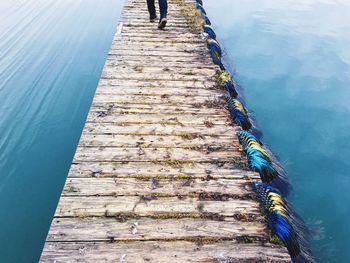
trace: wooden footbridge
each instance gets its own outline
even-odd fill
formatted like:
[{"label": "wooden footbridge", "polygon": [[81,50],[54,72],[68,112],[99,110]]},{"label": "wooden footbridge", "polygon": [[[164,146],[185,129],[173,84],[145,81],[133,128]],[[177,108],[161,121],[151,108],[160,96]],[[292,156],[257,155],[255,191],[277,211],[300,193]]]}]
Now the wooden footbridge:
[{"label": "wooden footbridge", "polygon": [[[121,21],[108,56],[84,130],[41,257],[41,262],[84,262],[88,263],[111,262],[267,262],[289,262],[290,258],[285,248],[270,243],[270,238],[254,192],[249,185],[249,178],[259,178],[258,174],[248,171],[246,158],[240,149],[236,133],[240,128],[232,123],[223,97],[225,93],[218,85],[216,74],[218,67],[213,64],[202,35],[192,29],[183,12],[183,1],[169,1],[169,22],[165,31],[158,31],[156,24],[149,23],[145,0],[126,0]],[[185,6],[193,0],[186,0]]]}]

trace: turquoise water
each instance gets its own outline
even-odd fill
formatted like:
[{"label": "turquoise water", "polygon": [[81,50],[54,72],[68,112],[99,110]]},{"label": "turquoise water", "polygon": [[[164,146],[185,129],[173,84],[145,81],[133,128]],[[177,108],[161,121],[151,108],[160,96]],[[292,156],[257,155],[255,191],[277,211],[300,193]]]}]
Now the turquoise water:
[{"label": "turquoise water", "polygon": [[[295,190],[289,198],[306,221],[319,229],[313,244],[314,251],[320,262],[348,262],[350,229],[347,224],[350,211],[348,190],[350,186],[349,170],[350,144],[350,109],[349,104],[350,88],[350,5],[349,1],[310,0],[258,1],[206,0],[205,5],[226,52],[226,61],[235,72],[235,77],[244,89],[249,108],[253,111],[264,133],[264,140],[280,156],[288,171]],[[119,16],[122,0],[25,0],[0,1],[0,235],[0,261],[7,263],[36,262],[38,258],[87,114]]]},{"label": "turquoise water", "polygon": [[242,86],[250,109],[256,117],[264,133],[264,141],[278,154],[285,165],[294,186],[294,192],[289,198],[299,212],[309,224],[319,229],[313,244],[314,252],[321,262],[349,262],[350,254],[350,229],[349,225],[350,211],[350,102],[350,1],[340,0],[336,1],[324,0],[289,0],[269,1],[247,0],[243,1],[221,0],[212,1],[206,0],[205,6],[217,32],[219,39],[226,51],[226,60],[235,74],[236,79]]},{"label": "turquoise water", "polygon": [[102,1],[90,0],[17,0],[15,1],[0,1],[0,174],[0,262],[9,263],[26,263],[37,262],[72,158],[109,48],[114,34],[123,2],[122,0],[106,0]]}]

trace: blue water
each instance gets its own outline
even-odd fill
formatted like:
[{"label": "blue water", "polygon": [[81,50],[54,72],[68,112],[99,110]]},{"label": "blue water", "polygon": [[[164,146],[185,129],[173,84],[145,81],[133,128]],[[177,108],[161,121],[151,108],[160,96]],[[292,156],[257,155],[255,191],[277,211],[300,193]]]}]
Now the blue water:
[{"label": "blue water", "polygon": [[256,117],[264,133],[264,141],[278,154],[285,165],[294,186],[294,192],[289,199],[306,221],[318,230],[312,245],[315,254],[321,262],[349,262],[350,254],[350,228],[349,224],[350,212],[350,42],[350,1],[342,0],[335,1],[327,0],[248,0],[242,1],[222,0],[208,1],[204,3],[226,53],[226,61],[235,73],[235,78],[243,88],[248,106]]},{"label": "blue water", "polygon": [[[348,262],[350,243],[350,229],[347,223],[350,216],[349,172],[350,168],[350,105],[350,33],[350,1],[310,0],[257,1],[207,0],[205,6],[226,52],[225,59],[243,88],[248,106],[256,117],[264,133],[264,140],[281,158],[286,167],[295,189],[289,199],[310,225],[317,227],[318,231],[312,244],[314,252],[321,262]],[[30,263],[38,260],[78,140],[113,36],[123,1],[119,0],[17,0],[13,1],[0,1],[0,210],[0,261],[7,263]]]},{"label": "blue water", "polygon": [[106,0],[102,1],[90,0],[18,0],[14,1],[0,1],[0,262],[9,263],[26,263],[37,262],[73,156],[110,45],[114,34],[123,2],[122,0]]}]

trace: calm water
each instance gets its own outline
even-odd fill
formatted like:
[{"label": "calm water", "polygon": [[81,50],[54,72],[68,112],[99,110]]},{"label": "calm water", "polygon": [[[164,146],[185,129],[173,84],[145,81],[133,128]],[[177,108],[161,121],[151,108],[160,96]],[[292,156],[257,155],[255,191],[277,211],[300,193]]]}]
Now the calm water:
[{"label": "calm water", "polygon": [[[350,213],[350,179],[349,175],[350,139],[350,44],[350,1],[310,0],[257,1],[207,0],[205,4],[222,43],[227,51],[226,60],[236,72],[236,78],[244,89],[249,108],[253,110],[265,134],[264,139],[285,163],[295,189],[290,199],[300,213],[309,223],[322,229],[313,244],[315,254],[324,262],[348,262],[350,243],[350,228],[347,224]],[[8,263],[36,262],[38,258],[87,114],[119,16],[122,0],[19,0],[7,1],[0,1],[0,240],[0,261]]]},{"label": "calm water", "polygon": [[212,1],[206,0],[205,5],[222,43],[226,50],[226,60],[236,72],[236,79],[244,89],[248,105],[258,120],[265,135],[264,139],[285,163],[295,190],[290,199],[300,213],[309,223],[322,229],[313,244],[314,250],[321,262],[349,262],[350,254],[350,161],[350,1],[340,0],[335,1],[329,0],[247,0],[243,1],[221,0]]},{"label": "calm water", "polygon": [[90,0],[1,0],[0,6],[0,185],[0,262],[9,263],[26,263],[37,262],[49,226],[72,158],[112,39],[123,2],[122,0],[106,0],[102,1]]}]

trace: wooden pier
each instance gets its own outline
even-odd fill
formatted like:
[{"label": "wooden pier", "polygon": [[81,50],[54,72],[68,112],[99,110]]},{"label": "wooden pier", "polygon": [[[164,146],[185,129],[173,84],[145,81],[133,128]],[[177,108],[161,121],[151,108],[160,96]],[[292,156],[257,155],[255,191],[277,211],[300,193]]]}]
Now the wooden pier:
[{"label": "wooden pier", "polygon": [[[82,136],[43,251],[41,262],[63,263],[72,262],[98,263],[103,262],[125,263],[144,262],[289,262],[290,258],[285,248],[271,244],[265,221],[261,214],[259,204],[249,184],[249,178],[259,178],[258,174],[248,171],[246,158],[240,149],[236,133],[240,129],[231,120],[223,97],[225,93],[218,85],[216,75],[218,68],[212,62],[203,36],[192,29],[183,12],[181,1],[169,1],[169,23],[165,31],[157,31],[157,25],[149,22],[145,0],[126,0],[122,18],[107,59]],[[193,0],[186,0],[187,5]]]}]

